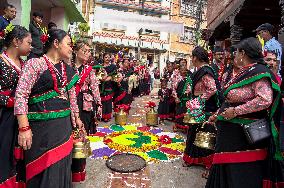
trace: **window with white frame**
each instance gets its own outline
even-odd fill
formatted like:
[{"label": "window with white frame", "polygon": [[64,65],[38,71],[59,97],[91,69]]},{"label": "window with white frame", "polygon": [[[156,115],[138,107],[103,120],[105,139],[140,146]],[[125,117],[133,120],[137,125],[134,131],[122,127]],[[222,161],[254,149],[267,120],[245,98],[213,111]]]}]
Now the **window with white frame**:
[{"label": "window with white frame", "polygon": [[193,28],[186,26],[184,28],[184,35],[180,37],[180,41],[182,42],[191,43],[194,41],[194,32]]},{"label": "window with white frame", "polygon": [[196,17],[197,15],[196,16],[197,10],[197,6],[195,2],[191,0],[179,0],[181,1],[180,6],[180,14],[189,16]]}]

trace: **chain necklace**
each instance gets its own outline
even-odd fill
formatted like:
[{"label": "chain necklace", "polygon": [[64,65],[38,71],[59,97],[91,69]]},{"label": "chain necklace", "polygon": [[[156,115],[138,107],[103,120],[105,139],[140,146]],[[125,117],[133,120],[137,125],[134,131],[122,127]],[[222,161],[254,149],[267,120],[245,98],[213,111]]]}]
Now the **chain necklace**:
[{"label": "chain necklace", "polygon": [[[62,61],[60,62],[61,66],[61,74],[57,69],[52,62],[51,63],[49,59],[45,54],[43,57],[47,64],[48,68],[51,73],[54,85],[54,90],[58,93],[62,95],[63,95],[66,88],[65,88],[67,84],[67,80],[66,65]],[[58,88],[57,77],[59,78],[59,82],[61,83],[61,89]]]},{"label": "chain necklace", "polygon": [[9,63],[14,69],[17,73],[19,75],[21,71],[21,68],[23,64],[23,62],[20,58],[20,61],[21,67],[20,67],[14,63],[14,61],[10,58],[9,57],[6,51],[5,50],[2,54],[2,55]]}]

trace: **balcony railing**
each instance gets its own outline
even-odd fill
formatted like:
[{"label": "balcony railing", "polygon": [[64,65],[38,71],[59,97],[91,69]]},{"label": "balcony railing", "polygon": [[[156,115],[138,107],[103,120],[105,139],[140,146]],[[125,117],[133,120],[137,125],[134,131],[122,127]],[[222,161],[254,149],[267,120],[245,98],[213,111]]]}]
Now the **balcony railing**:
[{"label": "balcony railing", "polygon": [[[135,1],[127,0],[96,0],[96,3],[106,4],[109,5],[113,5],[117,6],[126,7],[132,9],[142,10],[142,5]],[[164,14],[169,14],[170,12],[170,7],[166,7],[159,5],[161,4],[154,5],[156,4],[149,4],[145,3],[144,6],[144,11],[148,11],[157,12]]]},{"label": "balcony railing", "polygon": [[[119,45],[130,47],[138,47],[139,45],[139,39],[138,37],[130,36],[126,36],[123,34],[108,33],[100,32],[97,32],[93,33],[93,42],[98,43],[103,43],[115,45],[121,46]],[[157,39],[149,38],[145,38],[141,40],[141,44],[140,46],[141,48],[154,49],[163,51],[165,50],[169,50],[169,43],[166,41],[161,40]]]}]

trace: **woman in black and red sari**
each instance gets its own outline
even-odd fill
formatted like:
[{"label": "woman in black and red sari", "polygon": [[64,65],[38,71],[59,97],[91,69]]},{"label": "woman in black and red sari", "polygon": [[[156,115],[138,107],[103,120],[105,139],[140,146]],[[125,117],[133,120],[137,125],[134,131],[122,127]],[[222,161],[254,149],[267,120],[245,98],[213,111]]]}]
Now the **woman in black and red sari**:
[{"label": "woman in black and red sari", "polygon": [[174,127],[174,131],[179,130],[180,130],[183,132],[187,132],[188,128],[188,127],[183,121],[185,115],[187,111],[186,103],[189,99],[190,101],[191,93],[191,86],[192,82],[191,77],[191,72],[189,72],[186,67],[187,66],[180,66],[179,71],[181,78],[177,85],[176,92],[175,100],[176,104],[175,123]]},{"label": "woman in black and red sari", "polygon": [[79,110],[77,104],[77,99],[75,89],[75,85],[79,78],[75,71],[62,59],[71,59],[72,53],[72,46],[71,39],[65,31],[57,29],[49,30],[45,40],[44,49],[45,53],[44,57],[31,59],[25,64],[16,90],[14,110],[18,120],[19,128],[18,143],[25,150],[24,154],[26,166],[26,180],[28,188],[43,187],[47,187],[68,188],[72,186],[71,175],[72,149],[73,147],[72,126],[71,121],[81,129],[83,125],[79,117]]},{"label": "woman in black and red sari", "polygon": [[[117,83],[118,89],[116,96],[114,99],[115,111],[118,111],[117,106],[118,105],[122,105],[122,104],[126,105],[130,107],[132,102],[133,98],[131,94],[131,90],[129,89],[128,80],[130,76],[134,73],[132,69],[129,66],[129,61],[128,59],[124,59],[123,62],[123,71],[122,69],[119,73],[118,71],[119,78]],[[126,110],[129,111],[129,108]]]},{"label": "woman in black and red sari", "polygon": [[170,119],[174,119],[175,105],[175,99],[172,95],[172,91],[171,87],[172,83],[171,84],[171,79],[173,72],[173,63],[169,61],[168,61],[164,70],[163,77],[163,79],[167,80],[167,88],[169,89],[170,95],[168,99],[167,97],[167,102],[169,106],[169,112],[168,112],[169,114],[167,118],[168,120]]},{"label": "woman in black and red sari", "polygon": [[[207,183],[205,188],[232,188],[236,187],[249,188],[266,188],[283,187],[283,163],[283,158],[279,146],[279,134],[277,129],[278,123],[278,111],[277,107],[280,99],[280,88],[274,75],[267,66],[263,64],[262,48],[260,42],[255,38],[245,39],[235,46],[236,52],[233,70],[227,83],[224,83],[224,95],[225,99],[217,113],[209,118],[209,122],[215,122],[217,129],[215,152],[213,158],[213,163]],[[250,143],[244,131],[243,126],[261,119],[266,119],[269,127],[273,136],[255,143]]]},{"label": "woman in black and red sari", "polygon": [[110,121],[110,120],[112,117],[112,105],[114,93],[113,87],[114,89],[114,84],[112,80],[112,76],[116,74],[116,70],[117,70],[116,66],[110,62],[110,54],[106,53],[103,56],[103,67],[105,71],[105,74],[102,80],[101,81],[100,88],[102,107],[102,120],[106,122]]},{"label": "woman in black and red sari", "polygon": [[142,70],[143,78],[142,77],[141,90],[141,94],[144,95],[149,95],[150,93],[150,75],[149,70],[145,64]]},{"label": "woman in black and red sari", "polygon": [[164,124],[164,121],[169,118],[170,118],[170,112],[169,114],[170,108],[169,103],[169,99],[171,95],[171,91],[168,87],[167,89],[167,82],[169,82],[165,79],[162,79],[160,80],[161,84],[161,89],[159,89],[158,93],[159,101],[158,110],[159,124]]},{"label": "woman in black and red sari", "polygon": [[97,114],[101,115],[102,106],[101,101],[99,89],[99,85],[100,81],[96,78],[96,71],[91,66],[86,63],[91,55],[90,51],[90,47],[88,43],[82,40],[77,40],[73,48],[74,52],[73,53],[73,65],[75,70],[80,77],[79,81],[76,85],[76,92],[78,100],[77,102],[80,112],[80,117],[84,125],[86,131],[88,135],[96,133],[96,127],[95,122]]},{"label": "woman in black and red sari", "polygon": [[[199,119],[196,119],[197,122],[202,123],[207,120],[210,115],[211,114],[216,112],[219,100],[217,89],[219,85],[218,77],[211,66],[209,66],[209,60],[207,51],[201,47],[197,46],[192,52],[192,60],[193,64],[197,69],[192,76],[192,99],[187,102],[187,108],[191,109],[191,113],[195,110],[199,111],[200,109],[203,113],[197,114],[192,113],[192,116],[198,116]],[[186,146],[183,159],[186,165],[202,165],[209,169],[211,165],[213,151],[212,150],[200,148],[194,145],[197,129],[199,125],[194,124],[189,126],[187,137]],[[198,103],[199,109],[192,109],[193,104]]]},{"label": "woman in black and red sari", "polygon": [[[101,101],[99,89],[99,81],[96,76],[96,73],[92,66],[88,65],[87,62],[91,54],[89,45],[86,41],[82,40],[77,40],[73,47],[73,66],[75,70],[80,77],[79,81],[77,83],[75,89],[76,89],[77,101],[79,109],[80,118],[84,125],[87,135],[91,135],[96,133],[97,114],[101,114]],[[86,175],[85,166],[86,168],[86,158],[82,158],[78,159],[73,157],[71,166],[72,172],[72,182],[84,182]]]},{"label": "woman in black and red sari", "polygon": [[179,67],[179,63],[176,61],[172,63],[173,71],[169,80],[171,91],[172,89],[172,95],[170,99],[170,112],[172,115],[172,120],[177,120],[175,119],[180,117],[177,116],[176,118],[176,111],[177,102],[176,104],[177,92],[177,88],[178,84],[182,79],[181,75],[180,74]]},{"label": "woman in black and red sari", "polygon": [[0,188],[12,187],[16,187],[16,174],[15,157],[21,157],[14,152],[15,144],[17,143],[18,123],[16,118],[14,115],[14,97],[16,88],[20,74],[22,70],[23,62],[20,56],[27,56],[30,51],[31,47],[31,35],[24,27],[18,26],[14,26],[13,30],[6,34],[4,42],[7,49],[1,54],[0,59],[0,154]]}]

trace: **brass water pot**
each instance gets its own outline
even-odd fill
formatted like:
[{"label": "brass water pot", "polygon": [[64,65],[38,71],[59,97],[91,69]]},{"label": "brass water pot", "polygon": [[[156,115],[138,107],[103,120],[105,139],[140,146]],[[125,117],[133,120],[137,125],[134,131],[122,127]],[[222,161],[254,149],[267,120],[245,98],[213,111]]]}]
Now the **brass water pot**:
[{"label": "brass water pot", "polygon": [[152,107],[146,114],[146,124],[151,126],[158,125],[158,115],[156,111],[155,112],[154,107]]},{"label": "brass water pot", "polygon": [[83,158],[87,158],[87,155],[86,154],[84,142],[79,141],[79,142],[74,143],[73,148],[73,158],[79,159]]},{"label": "brass water pot", "polygon": [[120,107],[119,112],[115,113],[115,123],[119,125],[126,125],[127,121],[127,113],[123,111],[125,110],[122,108],[121,109]]},{"label": "brass water pot", "polygon": [[105,74],[101,68],[97,73],[96,75],[97,79],[102,80],[103,78],[104,76],[105,78]]},{"label": "brass water pot", "polygon": [[189,113],[187,112],[184,117],[183,122],[187,124],[195,124],[199,122],[196,122],[195,118]]},{"label": "brass water pot", "polygon": [[[197,128],[196,139],[195,137],[194,145],[198,147],[206,149],[213,150],[215,149],[216,139],[216,134],[214,133],[208,132],[204,130],[204,127],[208,122],[205,122],[201,127]],[[206,125],[209,126],[214,126],[212,125]],[[215,130],[216,128],[214,124]],[[203,130],[201,130],[202,128]]]},{"label": "brass water pot", "polygon": [[116,74],[112,76],[112,80],[115,82],[118,82],[120,78],[121,77],[117,74]]},{"label": "brass water pot", "polygon": [[83,158],[87,158],[87,157],[91,156],[92,152],[90,145],[90,140],[87,138],[85,138],[84,141],[80,141],[73,144],[73,158],[79,159]]},{"label": "brass water pot", "polygon": [[92,155],[92,150],[90,145],[90,141],[87,137],[86,139],[85,142],[86,151],[85,149],[86,153],[86,154],[88,157]]}]

